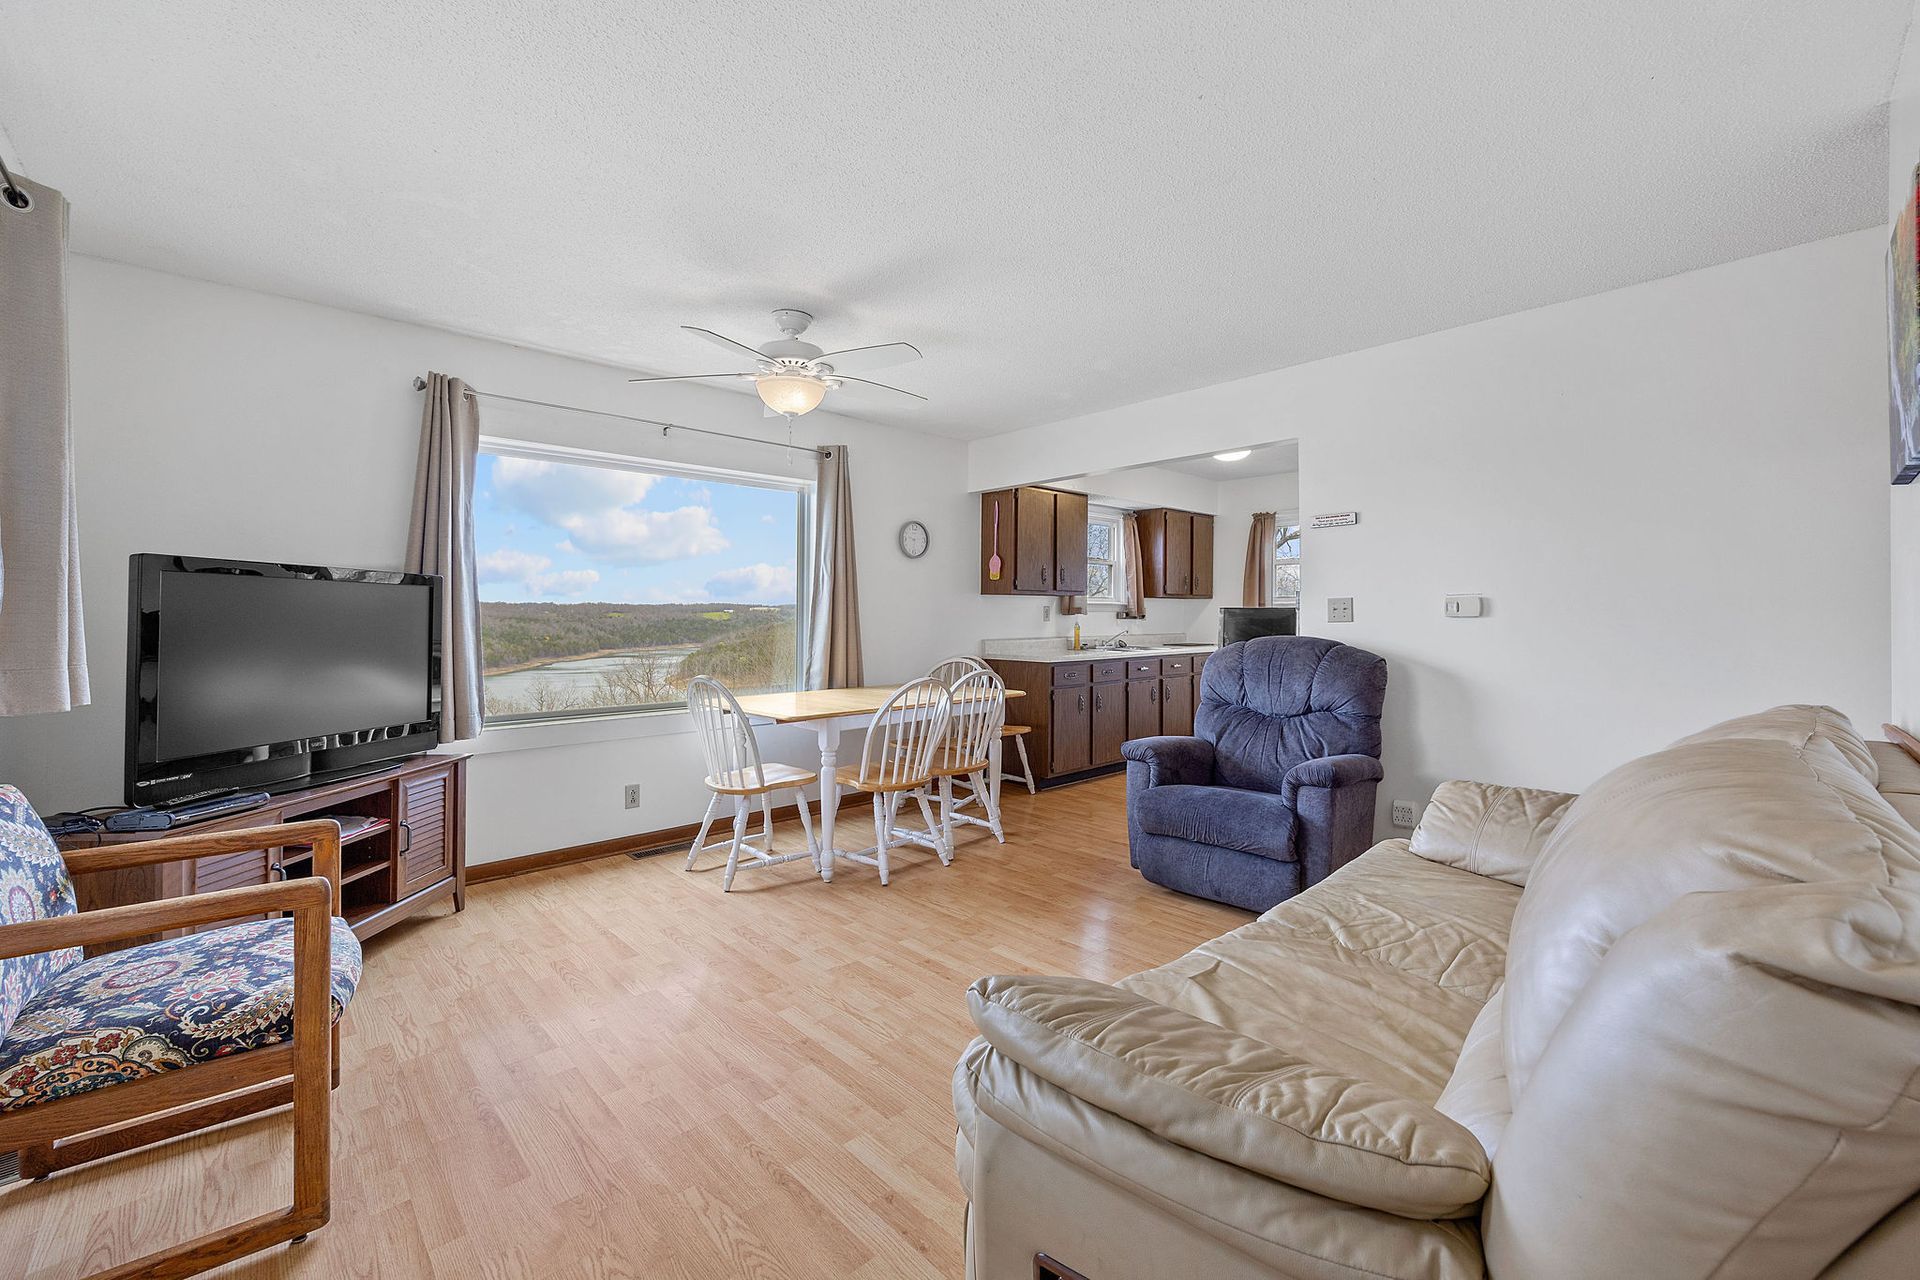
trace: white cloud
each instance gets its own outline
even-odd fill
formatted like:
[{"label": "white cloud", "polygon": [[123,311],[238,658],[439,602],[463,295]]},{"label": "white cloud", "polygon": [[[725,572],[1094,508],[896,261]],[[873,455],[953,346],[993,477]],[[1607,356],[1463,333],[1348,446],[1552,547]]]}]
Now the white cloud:
[{"label": "white cloud", "polygon": [[580,596],[593,588],[600,580],[599,572],[590,569],[551,571],[553,562],[549,557],[535,553],[502,548],[476,557],[478,583],[504,583],[520,586],[530,597]]},{"label": "white cloud", "polygon": [[760,517],[760,522],[764,524],[772,524],[776,523],[776,518],[772,513],[764,514]]},{"label": "white cloud", "polygon": [[501,504],[563,528],[567,518],[617,509],[641,501],[660,478],[656,476],[622,469],[502,456],[495,460],[492,484],[495,497]]},{"label": "white cloud", "polygon": [[725,551],[731,544],[714,522],[712,510],[706,507],[688,506],[658,513],[619,508],[588,514],[571,514],[553,522],[570,535],[562,548],[616,562],[659,563]]},{"label": "white cloud", "polygon": [[579,597],[591,590],[600,581],[600,574],[594,569],[560,571],[552,573],[535,574],[525,581],[530,594],[537,596],[560,596]]},{"label": "white cloud", "polygon": [[731,545],[715,523],[710,506],[689,504],[667,512],[634,510],[660,478],[637,472],[540,460],[503,457],[495,461],[493,487],[500,504],[535,517],[569,535],[557,549],[623,563],[658,563],[716,553]]},{"label": "white cloud", "polygon": [[477,578],[480,583],[520,581],[551,567],[553,561],[548,557],[534,553],[501,548],[476,557]]},{"label": "white cloud", "polygon": [[792,567],[765,563],[757,563],[721,572],[707,580],[706,587],[712,599],[733,602],[772,603],[789,603],[795,601],[795,573]]}]

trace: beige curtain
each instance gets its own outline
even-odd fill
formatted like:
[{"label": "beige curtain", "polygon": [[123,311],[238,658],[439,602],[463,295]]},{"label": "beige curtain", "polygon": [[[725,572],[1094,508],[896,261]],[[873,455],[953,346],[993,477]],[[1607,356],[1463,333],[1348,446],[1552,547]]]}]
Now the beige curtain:
[{"label": "beige curtain", "polygon": [[60,192],[15,176],[24,209],[0,193],[0,507],[0,716],[64,711],[90,702],[84,640],[70,420],[65,256],[69,207]]},{"label": "beige curtain", "polygon": [[1123,561],[1127,596],[1123,608],[1117,612],[1117,618],[1140,619],[1145,617],[1143,563],[1143,548],[1136,513],[1129,511],[1122,516]]},{"label": "beige curtain", "polygon": [[1257,607],[1272,606],[1274,597],[1274,570],[1276,526],[1276,512],[1257,512],[1252,515],[1243,574],[1243,605]]},{"label": "beige curtain", "polygon": [[440,737],[443,743],[477,737],[483,727],[483,697],[472,505],[479,435],[478,410],[464,381],[437,373],[428,374],[405,567],[412,572],[440,575],[442,582],[439,625],[441,706]]},{"label": "beige curtain", "polygon": [[805,687],[809,688],[851,688],[864,683],[848,453],[845,445],[823,446],[819,463],[813,545],[813,587],[811,592]]}]

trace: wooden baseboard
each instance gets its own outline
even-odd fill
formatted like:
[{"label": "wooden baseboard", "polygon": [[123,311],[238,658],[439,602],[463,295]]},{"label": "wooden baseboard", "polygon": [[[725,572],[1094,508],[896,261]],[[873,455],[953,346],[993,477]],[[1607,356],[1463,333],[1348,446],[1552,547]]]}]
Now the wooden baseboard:
[{"label": "wooden baseboard", "polygon": [[[699,830],[699,822],[676,826],[467,866],[468,884],[483,883],[566,865],[620,855],[641,855],[685,850]],[[797,804],[774,807],[773,814],[777,822],[798,819]],[[723,819],[716,817],[716,826],[723,825]]]}]

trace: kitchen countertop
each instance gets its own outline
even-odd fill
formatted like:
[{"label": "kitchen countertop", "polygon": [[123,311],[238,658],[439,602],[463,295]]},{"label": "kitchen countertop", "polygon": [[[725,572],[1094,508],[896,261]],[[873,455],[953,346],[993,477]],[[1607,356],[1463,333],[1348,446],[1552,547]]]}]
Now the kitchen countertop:
[{"label": "kitchen countertop", "polygon": [[1092,662],[1117,659],[1154,658],[1173,656],[1197,657],[1215,651],[1215,645],[1182,645],[1178,646],[1146,646],[1115,650],[1084,649],[1077,651],[1067,650],[1038,654],[1003,655],[987,654],[987,661],[1051,663]]}]

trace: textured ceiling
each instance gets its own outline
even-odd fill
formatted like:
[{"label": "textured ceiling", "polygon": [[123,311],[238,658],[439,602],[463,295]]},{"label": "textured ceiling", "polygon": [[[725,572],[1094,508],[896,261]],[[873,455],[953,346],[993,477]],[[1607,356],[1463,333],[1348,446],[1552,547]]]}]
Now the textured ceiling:
[{"label": "textured ceiling", "polygon": [[1909,0],[1620,0],[1603,6],[1480,0],[1445,3],[903,3],[898,0],[569,4],[0,0],[0,117],[28,171],[72,198],[74,247],[91,254],[659,372],[724,370],[725,356],[675,327],[700,323],[757,343],[775,335],[764,312],[778,305],[812,309],[825,347],[906,339],[927,355],[890,378],[932,398],[922,409],[837,392],[834,409],[960,436],[992,434],[1550,303],[1872,225],[1884,220],[1885,102],[1908,18]]}]

